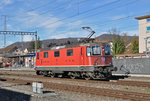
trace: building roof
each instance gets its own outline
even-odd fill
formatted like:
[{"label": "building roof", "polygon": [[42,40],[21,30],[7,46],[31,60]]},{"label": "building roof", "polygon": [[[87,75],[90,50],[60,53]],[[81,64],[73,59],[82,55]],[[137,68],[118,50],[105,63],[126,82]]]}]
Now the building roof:
[{"label": "building roof", "polygon": [[150,18],[150,15],[144,15],[146,16],[135,17],[135,19],[141,20],[142,19]]}]

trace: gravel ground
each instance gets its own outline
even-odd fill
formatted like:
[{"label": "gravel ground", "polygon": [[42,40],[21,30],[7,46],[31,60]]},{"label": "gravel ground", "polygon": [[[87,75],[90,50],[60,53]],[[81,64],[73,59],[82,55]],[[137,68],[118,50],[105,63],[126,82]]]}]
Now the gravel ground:
[{"label": "gravel ground", "polygon": [[[42,95],[32,93],[32,89],[30,86],[24,85],[9,84],[5,82],[1,82],[0,80],[0,88],[7,89],[8,89],[11,91],[22,92],[20,93],[25,94],[22,96],[29,96],[29,98],[27,97],[29,99],[24,99],[24,97],[19,97],[25,100],[21,100],[23,101],[128,101],[130,100],[126,100],[110,97],[100,96],[87,94],[81,93],[71,92],[67,91],[63,91],[55,90],[54,93],[46,93]],[[45,78],[47,79],[28,78],[24,77],[11,76],[6,76],[0,75],[0,77],[6,77],[22,79],[27,80],[41,80],[56,83],[66,84],[75,85],[91,87],[101,88],[112,89],[125,91],[129,91],[142,93],[146,93],[150,94],[150,88],[148,87],[139,87],[133,86],[117,85],[109,84],[95,83],[79,82],[70,80],[53,79],[49,79],[49,77]],[[24,74],[30,74],[35,75],[35,73],[32,69],[32,71],[18,71],[0,70],[0,73],[7,73]],[[143,78],[137,77],[130,77],[129,78],[123,79],[123,80],[144,81],[148,81],[149,83],[149,78],[147,78],[141,77]],[[7,93],[5,96],[0,95],[0,98],[5,98],[6,95],[6,98],[11,99],[12,97],[8,97]],[[0,101],[22,101],[20,100],[16,100],[16,98],[15,96],[15,100],[9,100],[5,99],[1,100]],[[49,91],[54,91],[50,89]],[[11,96],[11,94],[9,95]],[[48,79],[50,80],[47,80]]]},{"label": "gravel ground", "polygon": [[129,78],[122,79],[120,80],[131,81],[137,81],[150,82],[150,77],[127,77]]},{"label": "gravel ground", "polygon": [[[7,69],[3,68],[0,68],[0,73],[8,73],[21,74],[25,74],[36,75],[36,73],[34,69],[35,68],[23,68],[13,69],[5,68]],[[150,82],[150,77],[129,77],[127,78],[121,79],[119,80],[132,81],[139,81]]]},{"label": "gravel ground", "polygon": [[64,91],[54,90],[50,90],[52,89],[47,90],[43,90],[48,92],[40,95],[41,94],[38,94],[32,93],[32,89],[31,86],[23,85],[19,85],[12,83],[8,83],[0,81],[0,99],[1,97],[0,101],[131,101],[129,100],[119,99],[117,98],[102,96],[93,95],[89,94],[79,93]]},{"label": "gravel ground", "polygon": [[62,78],[62,80],[58,79],[60,80],[56,79],[49,79],[49,81],[47,76],[47,79],[32,78],[23,77],[13,76],[9,77],[11,76],[5,76],[1,75],[0,77],[5,77],[14,78],[26,80],[33,80],[38,81],[38,80],[46,82],[58,83],[63,84],[76,85],[90,87],[103,88],[108,89],[112,89],[125,91],[136,92],[142,93],[146,93],[150,94],[150,88],[148,87],[143,87],[133,86],[119,85],[108,84],[96,83],[81,82],[80,82],[69,80],[71,81],[67,80],[63,80]]},{"label": "gravel ground", "polygon": [[31,70],[21,70],[23,71],[19,70],[13,70],[9,69],[9,70],[4,69],[0,69],[0,73],[8,73],[21,74],[25,74],[36,75],[36,73],[33,69]]}]

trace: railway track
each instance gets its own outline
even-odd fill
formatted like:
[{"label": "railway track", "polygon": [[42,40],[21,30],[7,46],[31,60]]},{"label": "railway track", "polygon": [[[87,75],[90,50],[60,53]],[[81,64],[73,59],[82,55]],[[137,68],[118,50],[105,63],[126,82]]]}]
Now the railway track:
[{"label": "railway track", "polygon": [[34,78],[40,78],[44,79],[42,78],[49,80],[54,80],[52,79],[59,80],[65,80],[78,82],[82,82],[95,83],[109,84],[118,85],[132,86],[145,87],[150,87],[150,82],[135,81],[130,81],[116,80],[113,82],[107,81],[93,80],[88,80],[76,79],[62,78],[54,78],[46,77],[35,75],[31,75],[27,74],[29,75],[25,74],[16,74],[4,73],[0,73],[0,75],[4,75],[17,76],[29,77]]},{"label": "railway track", "polygon": [[[84,93],[98,95],[113,97],[117,98],[126,99],[137,101],[150,101],[150,94],[141,93],[133,92],[124,91],[118,90],[109,89],[99,88],[91,87],[81,86],[73,85],[65,84],[55,83],[47,82],[43,82],[44,87],[46,89],[56,89],[68,91],[75,92]],[[31,80],[27,80],[12,78],[4,77],[0,77],[0,81],[8,82],[13,83],[28,85],[32,85],[33,84],[31,83],[36,81]],[[43,81],[37,80],[36,82],[41,82]]]}]

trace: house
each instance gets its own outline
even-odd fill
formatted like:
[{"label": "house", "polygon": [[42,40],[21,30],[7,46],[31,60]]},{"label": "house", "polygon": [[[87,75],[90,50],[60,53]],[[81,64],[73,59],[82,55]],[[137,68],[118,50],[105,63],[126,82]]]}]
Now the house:
[{"label": "house", "polygon": [[8,65],[9,63],[10,65],[8,66],[17,67],[33,67],[35,62],[35,53],[30,53],[27,48],[23,50],[20,49],[16,47],[11,46],[13,47],[7,47],[0,50],[0,68],[2,63],[2,67],[4,67]]},{"label": "house", "polygon": [[135,17],[135,20],[136,18],[139,22],[139,53],[149,52],[150,50],[150,15],[144,15],[146,16]]}]

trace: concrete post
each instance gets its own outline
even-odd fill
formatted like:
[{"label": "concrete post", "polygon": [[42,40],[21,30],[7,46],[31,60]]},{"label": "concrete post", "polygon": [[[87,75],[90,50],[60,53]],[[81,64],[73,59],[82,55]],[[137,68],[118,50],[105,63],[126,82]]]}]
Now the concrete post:
[{"label": "concrete post", "polygon": [[32,84],[33,92],[40,94],[43,94],[43,83],[41,83],[33,82]]}]

